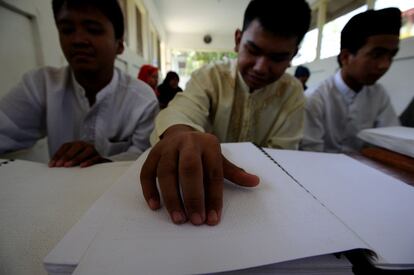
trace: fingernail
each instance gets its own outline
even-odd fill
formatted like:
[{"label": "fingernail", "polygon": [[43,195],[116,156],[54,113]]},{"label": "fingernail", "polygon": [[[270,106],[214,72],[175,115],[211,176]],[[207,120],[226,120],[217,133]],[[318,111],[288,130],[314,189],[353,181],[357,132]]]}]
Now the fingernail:
[{"label": "fingernail", "polygon": [[159,208],[159,204],[158,201],[155,200],[151,198],[152,199],[149,199],[148,203],[150,208],[153,210],[155,210]]},{"label": "fingernail", "polygon": [[184,222],[184,219],[182,213],[178,211],[173,211],[171,214],[173,222],[177,224],[180,224]]},{"label": "fingernail", "polygon": [[193,223],[195,225],[201,225],[203,222],[201,215],[198,213],[193,213],[191,216],[191,223]]},{"label": "fingernail", "polygon": [[69,167],[73,166],[73,162],[72,161],[68,161],[64,163],[63,166],[65,167]]},{"label": "fingernail", "polygon": [[50,161],[48,165],[49,167],[53,167],[54,166],[56,162],[54,161]]},{"label": "fingernail", "polygon": [[211,210],[210,212],[209,210],[208,217],[208,224],[214,224],[218,223],[218,216],[216,211],[215,210]]},{"label": "fingernail", "polygon": [[64,161],[60,160],[57,161],[55,166],[57,167],[61,167],[64,163]]}]

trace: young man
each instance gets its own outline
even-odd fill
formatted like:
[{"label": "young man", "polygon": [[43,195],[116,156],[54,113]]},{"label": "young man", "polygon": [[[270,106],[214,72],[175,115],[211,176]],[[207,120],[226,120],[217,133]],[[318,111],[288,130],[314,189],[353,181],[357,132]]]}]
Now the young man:
[{"label": "young man", "polygon": [[[156,128],[153,134],[154,140],[161,138],[149,154],[141,173],[141,182],[144,196],[152,210],[160,208],[160,193],[173,222],[177,224],[183,223],[188,219],[195,225],[204,224],[214,225],[220,222],[224,177],[242,186],[256,186],[259,182],[258,177],[245,172],[228,161],[221,155],[220,142],[233,142],[250,141],[266,147],[296,149],[303,132],[304,100],[301,84],[292,76],[284,73],[297,51],[299,44],[309,27],[310,19],[310,8],[304,0],[272,1],[252,0],[245,11],[243,29],[235,31],[235,50],[239,53],[237,61],[209,65],[195,72],[183,93],[179,93],[159,115],[156,120]],[[155,185],[157,176],[160,190]]]},{"label": "young man", "polygon": [[0,101],[0,154],[32,146],[38,139],[47,136],[51,160],[48,166],[55,167],[88,166],[109,160],[134,159],[150,146],[148,137],[153,129],[153,120],[158,111],[158,104],[153,92],[146,84],[127,75],[114,67],[115,57],[123,51],[123,35],[124,29],[122,12],[116,0],[53,0],[53,11],[61,46],[69,66],[58,68],[46,67],[27,73],[16,87]]},{"label": "young man", "polygon": [[296,68],[294,75],[302,84],[304,90],[308,89],[307,88],[306,84],[310,76],[310,70],[306,67],[301,65]]},{"label": "young man", "polygon": [[306,105],[305,134],[301,144],[301,149],[306,150],[332,152],[349,152],[358,151],[363,146],[363,142],[357,138],[358,131],[367,128],[390,126],[399,124],[398,119],[391,105],[389,97],[383,87],[376,83],[390,68],[393,58],[398,51],[399,41],[399,33],[401,25],[401,12],[396,8],[388,8],[381,10],[370,10],[354,16],[345,26],[341,34],[341,49],[338,59],[340,70],[315,88],[307,90],[305,94],[307,98]]}]

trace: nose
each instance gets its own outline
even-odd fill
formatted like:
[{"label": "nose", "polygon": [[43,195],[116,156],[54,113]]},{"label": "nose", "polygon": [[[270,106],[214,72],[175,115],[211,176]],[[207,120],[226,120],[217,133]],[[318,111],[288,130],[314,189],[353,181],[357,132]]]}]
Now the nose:
[{"label": "nose", "polygon": [[71,39],[73,44],[77,45],[81,45],[88,44],[89,42],[87,34],[83,31],[81,30],[76,30],[72,35]]},{"label": "nose", "polygon": [[253,68],[255,72],[260,74],[264,74],[268,72],[270,68],[270,64],[268,60],[269,59],[264,56],[261,56],[257,57]]}]

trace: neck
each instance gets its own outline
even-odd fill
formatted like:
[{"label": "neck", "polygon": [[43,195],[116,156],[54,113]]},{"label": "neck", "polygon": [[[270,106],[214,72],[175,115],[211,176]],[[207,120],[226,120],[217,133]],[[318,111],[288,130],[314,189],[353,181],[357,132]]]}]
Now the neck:
[{"label": "neck", "polygon": [[354,92],[358,93],[362,89],[364,85],[360,83],[353,78],[342,69],[341,71],[341,75],[343,80],[347,86],[353,90]]},{"label": "neck", "polygon": [[91,107],[95,102],[97,93],[100,91],[111,82],[113,75],[113,70],[109,71],[105,73],[78,73],[74,72],[75,78],[78,83],[84,88],[85,92],[85,94],[89,102],[89,103]]}]

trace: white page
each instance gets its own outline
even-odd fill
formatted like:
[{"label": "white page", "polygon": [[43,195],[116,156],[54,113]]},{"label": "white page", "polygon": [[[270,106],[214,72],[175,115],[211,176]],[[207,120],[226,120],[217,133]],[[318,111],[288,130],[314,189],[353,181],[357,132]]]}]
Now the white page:
[{"label": "white page", "polygon": [[394,126],[396,127],[383,127],[379,128],[365,129],[358,133],[358,137],[363,140],[369,143],[412,157],[414,157],[414,128],[410,127]]},{"label": "white page", "polygon": [[[106,217],[105,212],[109,211],[103,207],[98,207],[95,203],[92,206],[48,254],[43,261],[48,272],[59,272],[57,271],[73,272],[73,271],[81,260],[82,256],[95,236]],[[98,174],[91,172],[88,177],[107,177],[116,171],[112,165],[108,167],[103,171],[98,172]],[[130,165],[130,167],[124,170],[130,170],[137,171],[137,162],[113,162],[110,164],[124,163]],[[124,179],[127,174],[123,173],[118,179],[114,179],[113,184]],[[95,215],[98,211],[101,215]],[[111,176],[109,179],[113,179]]]},{"label": "white page", "polygon": [[414,208],[414,188],[400,181],[351,158],[341,154],[335,154],[266,149],[268,153],[302,184],[330,209],[379,254],[378,262],[382,264],[392,263],[399,265],[414,265],[414,221],[412,217]]},{"label": "white page", "polygon": [[[225,198],[221,224],[213,227],[205,225],[197,227],[189,224],[173,225],[164,208],[156,212],[150,210],[143,199],[138,181],[138,171],[128,170],[128,175],[114,186],[99,199],[94,207],[96,216],[105,215],[105,222],[87,250],[74,274],[184,274],[207,273],[238,269],[262,265],[357,248],[366,246],[337,219],[272,163],[266,156],[250,143],[223,144],[223,151],[225,155],[247,171],[260,175],[261,185],[253,189],[238,188],[230,184],[225,184]],[[141,165],[144,158],[140,158],[137,162]],[[111,209],[111,211],[99,211],[99,209]]]}]

